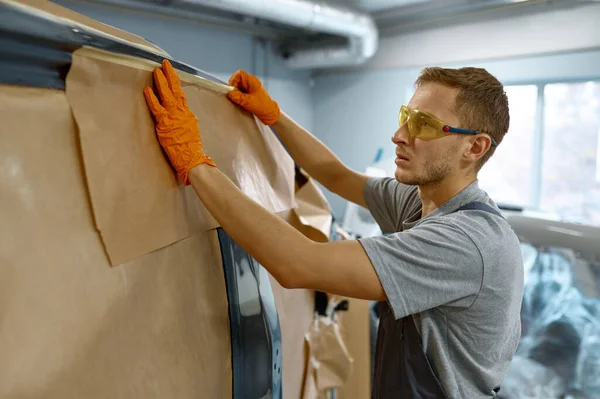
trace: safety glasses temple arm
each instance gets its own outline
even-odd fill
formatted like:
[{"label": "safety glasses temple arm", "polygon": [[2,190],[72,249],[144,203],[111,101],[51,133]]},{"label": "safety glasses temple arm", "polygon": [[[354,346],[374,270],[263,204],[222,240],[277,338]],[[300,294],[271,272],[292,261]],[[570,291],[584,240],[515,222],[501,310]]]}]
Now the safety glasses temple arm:
[{"label": "safety glasses temple arm", "polygon": [[[480,134],[487,134],[487,133],[480,132],[475,130],[471,130],[458,128],[451,127],[446,125],[443,128],[444,131],[450,133],[454,133],[469,134],[473,135]],[[488,134],[488,136],[490,137],[492,146],[494,147],[498,146],[496,141],[492,136]]]}]

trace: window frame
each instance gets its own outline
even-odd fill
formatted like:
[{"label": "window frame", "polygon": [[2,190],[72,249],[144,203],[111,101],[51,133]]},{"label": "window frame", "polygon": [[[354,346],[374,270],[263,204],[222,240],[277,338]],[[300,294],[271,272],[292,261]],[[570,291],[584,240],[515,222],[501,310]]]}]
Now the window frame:
[{"label": "window frame", "polygon": [[[544,138],[544,124],[545,114],[544,116],[545,101],[544,90],[547,85],[556,84],[577,84],[591,82],[595,82],[600,84],[600,76],[571,79],[552,79],[513,81],[509,81],[502,84],[506,87],[509,86],[536,86],[537,90],[536,111],[534,125],[534,140],[532,148],[532,160],[533,170],[531,175],[530,188],[528,195],[529,202],[524,206],[539,210],[541,205],[542,177]],[[523,204],[514,204],[521,206]]]}]

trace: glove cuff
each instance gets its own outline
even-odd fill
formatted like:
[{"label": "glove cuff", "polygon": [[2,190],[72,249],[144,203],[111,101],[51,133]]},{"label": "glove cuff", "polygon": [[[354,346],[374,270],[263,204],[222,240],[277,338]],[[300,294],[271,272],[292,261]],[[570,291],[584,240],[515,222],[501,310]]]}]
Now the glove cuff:
[{"label": "glove cuff", "polygon": [[264,124],[269,126],[272,125],[278,121],[281,115],[281,111],[278,105],[274,100],[273,103],[272,111],[267,113],[262,114],[259,118]]},{"label": "glove cuff", "polygon": [[209,156],[203,154],[191,163],[190,163],[188,167],[184,170],[179,171],[178,174],[179,179],[183,182],[185,186],[189,186],[191,184],[189,180],[189,172],[192,168],[201,164],[206,164],[213,167],[217,167],[215,163]]}]

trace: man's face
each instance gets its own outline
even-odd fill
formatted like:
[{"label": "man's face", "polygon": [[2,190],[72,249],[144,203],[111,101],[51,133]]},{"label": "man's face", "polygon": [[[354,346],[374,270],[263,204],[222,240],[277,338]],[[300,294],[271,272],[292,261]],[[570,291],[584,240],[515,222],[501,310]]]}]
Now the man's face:
[{"label": "man's face", "polygon": [[[459,167],[460,157],[460,142],[455,134],[432,140],[410,139],[406,124],[404,124],[395,133],[391,140],[396,144],[396,167],[395,178],[402,183],[412,185],[429,185],[438,184]],[[452,110],[458,90],[435,83],[427,83],[418,88],[408,104],[409,109],[424,111],[440,119],[451,126],[460,126],[459,120]]]}]

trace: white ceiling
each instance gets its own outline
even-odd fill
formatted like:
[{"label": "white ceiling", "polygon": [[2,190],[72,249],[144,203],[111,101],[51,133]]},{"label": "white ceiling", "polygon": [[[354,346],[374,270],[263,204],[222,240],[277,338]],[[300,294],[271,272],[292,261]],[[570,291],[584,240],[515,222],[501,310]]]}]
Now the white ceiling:
[{"label": "white ceiling", "polygon": [[328,2],[357,9],[372,14],[378,28],[380,36],[384,37],[409,32],[422,31],[443,26],[471,24],[475,21],[502,19],[510,19],[523,15],[549,11],[553,9],[564,9],[577,8],[587,4],[595,3],[591,0],[328,0]]}]

